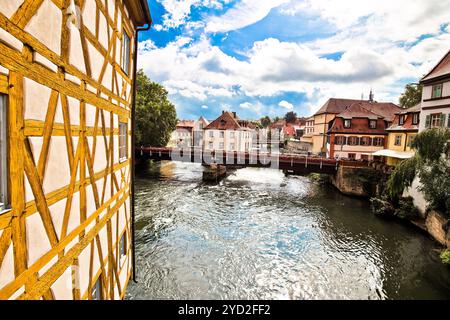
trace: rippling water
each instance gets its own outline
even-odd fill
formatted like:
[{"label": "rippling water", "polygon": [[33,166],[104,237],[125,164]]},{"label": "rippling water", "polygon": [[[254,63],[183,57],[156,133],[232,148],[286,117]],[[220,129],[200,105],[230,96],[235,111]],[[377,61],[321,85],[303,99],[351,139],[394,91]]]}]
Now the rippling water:
[{"label": "rippling water", "polygon": [[411,227],[397,222],[380,219],[370,213],[367,202],[343,196],[334,190],[315,185],[305,177],[285,176],[279,171],[268,169],[240,169],[218,184],[202,183],[202,169],[201,165],[165,162],[143,170],[136,180],[136,228],[138,284],[129,283],[127,299],[417,299],[450,299],[450,269],[440,263],[437,251],[440,246]]}]

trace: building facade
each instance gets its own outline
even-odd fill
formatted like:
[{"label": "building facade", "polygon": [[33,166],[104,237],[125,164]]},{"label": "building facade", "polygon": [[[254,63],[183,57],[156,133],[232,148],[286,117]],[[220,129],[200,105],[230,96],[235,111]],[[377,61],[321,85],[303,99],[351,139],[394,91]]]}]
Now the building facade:
[{"label": "building facade", "polygon": [[388,134],[386,130],[391,124],[395,117],[395,113],[399,112],[401,109],[394,105],[390,106],[383,104],[364,102],[354,103],[346,110],[335,117],[328,132],[327,147],[327,157],[332,158],[341,158],[355,160],[373,160],[373,154],[378,151],[385,149],[387,145],[387,138]]},{"label": "building facade", "polygon": [[421,109],[421,118],[419,127],[419,131],[423,131],[430,128],[437,127],[450,127],[450,50],[433,69],[420,81],[423,86],[423,91]]},{"label": "building facade", "polygon": [[204,134],[204,149],[207,150],[225,151],[250,152],[254,144],[253,140],[256,133],[255,127],[251,122],[238,119],[236,113],[224,111],[220,116],[205,127]]},{"label": "building facade", "polygon": [[386,164],[392,166],[396,165],[403,160],[408,159],[415,155],[411,147],[411,145],[415,137],[418,133],[420,120],[420,111],[421,107],[420,104],[416,106],[402,111],[396,114],[392,125],[387,129],[388,137],[387,149],[376,153],[377,156],[382,156],[386,158]]},{"label": "building facade", "polygon": [[0,259],[0,299],[123,299],[132,270],[131,147],[133,80],[136,53],[135,42],[138,27],[152,24],[147,1],[45,0],[2,0],[0,8],[0,144],[1,151]]}]

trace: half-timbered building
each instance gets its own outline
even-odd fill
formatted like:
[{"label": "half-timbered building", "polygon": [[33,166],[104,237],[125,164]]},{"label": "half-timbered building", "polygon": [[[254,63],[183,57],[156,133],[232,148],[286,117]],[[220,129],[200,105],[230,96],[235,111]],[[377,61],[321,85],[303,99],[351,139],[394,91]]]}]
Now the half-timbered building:
[{"label": "half-timbered building", "polygon": [[0,244],[0,299],[122,299],[132,272],[132,223],[131,180],[134,79],[138,30],[150,27],[151,19],[147,2],[143,0],[0,0]]}]

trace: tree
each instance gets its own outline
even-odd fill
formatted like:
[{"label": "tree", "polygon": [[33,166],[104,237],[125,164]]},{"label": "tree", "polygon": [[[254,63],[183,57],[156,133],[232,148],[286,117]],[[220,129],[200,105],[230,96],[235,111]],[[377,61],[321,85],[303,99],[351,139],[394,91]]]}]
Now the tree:
[{"label": "tree", "polygon": [[388,180],[387,187],[388,194],[391,199],[398,199],[402,194],[405,189],[411,186],[417,175],[421,184],[420,191],[424,193],[424,198],[430,203],[430,209],[434,209],[450,216],[450,197],[448,196],[450,192],[450,166],[448,160],[450,153],[450,148],[448,141],[450,138],[450,130],[443,128],[435,128],[422,132],[417,135],[411,146],[416,150],[415,156],[399,164],[395,169]]},{"label": "tree", "polygon": [[287,113],[284,118],[285,119],[287,123],[295,123],[295,122],[297,118],[297,114],[295,112],[291,111]]},{"label": "tree", "polygon": [[264,129],[265,128],[266,128],[271,125],[272,121],[271,121],[270,117],[266,116],[262,118],[261,118],[260,122]]},{"label": "tree", "polygon": [[175,107],[168,99],[168,91],[161,85],[151,81],[144,73],[142,69],[137,72],[137,81],[136,108],[135,112],[136,126],[136,146],[142,146],[140,145],[159,147],[166,146],[170,139],[171,133],[175,130],[177,122],[177,116]]},{"label": "tree", "polygon": [[423,86],[419,84],[407,84],[405,88],[405,92],[401,95],[400,100],[400,106],[403,108],[410,108],[415,106],[421,102],[422,100],[422,94]]}]

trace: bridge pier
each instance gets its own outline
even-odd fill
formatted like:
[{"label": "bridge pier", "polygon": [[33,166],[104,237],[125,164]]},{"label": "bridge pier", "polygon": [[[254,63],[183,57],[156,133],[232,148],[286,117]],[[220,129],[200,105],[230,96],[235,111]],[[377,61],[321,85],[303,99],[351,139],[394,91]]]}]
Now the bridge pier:
[{"label": "bridge pier", "polygon": [[227,174],[227,170],[226,166],[222,165],[213,164],[208,166],[204,166],[203,175],[203,181],[210,182],[217,182],[226,177]]}]

